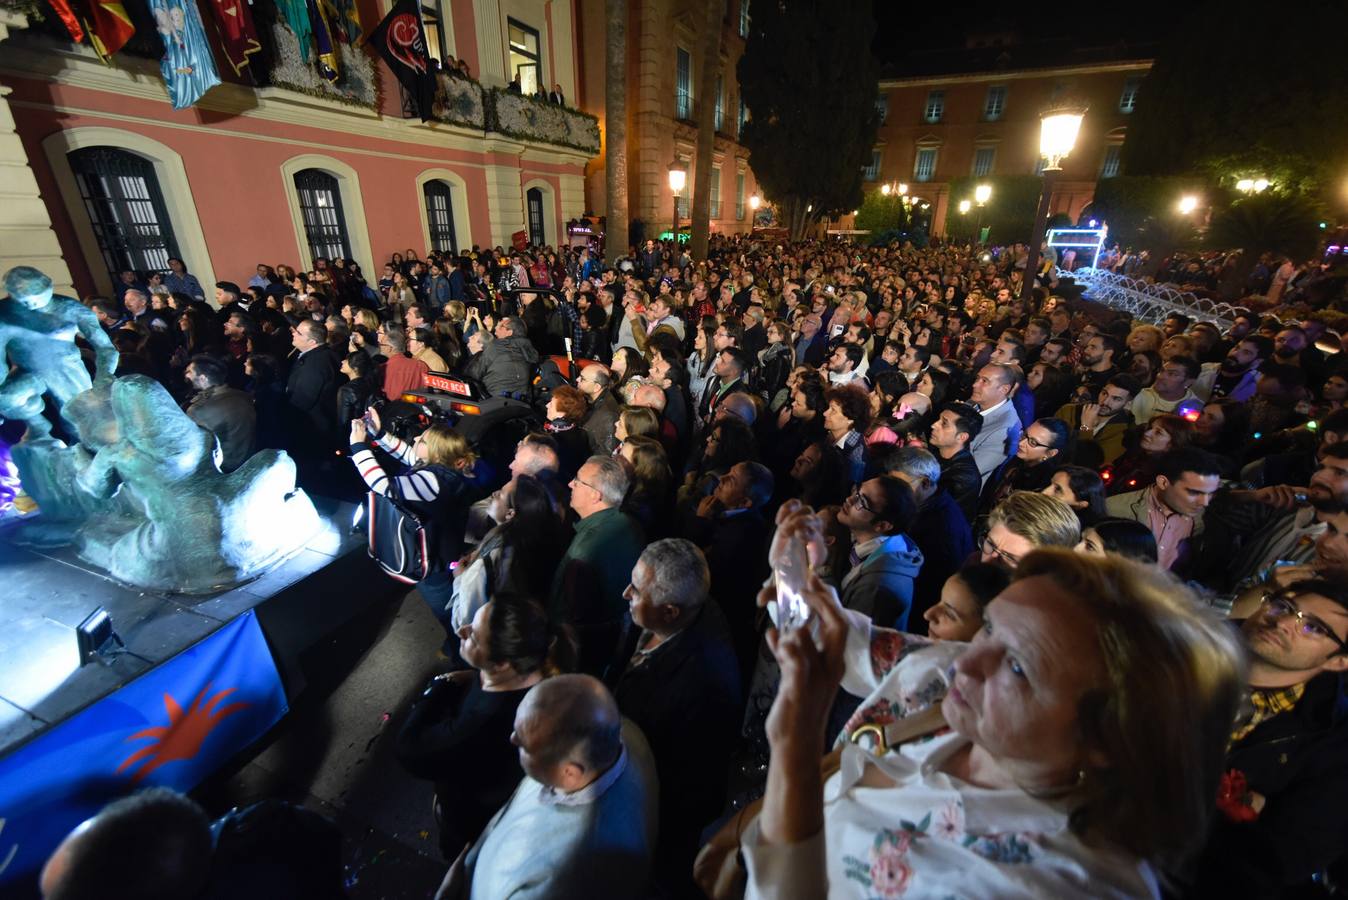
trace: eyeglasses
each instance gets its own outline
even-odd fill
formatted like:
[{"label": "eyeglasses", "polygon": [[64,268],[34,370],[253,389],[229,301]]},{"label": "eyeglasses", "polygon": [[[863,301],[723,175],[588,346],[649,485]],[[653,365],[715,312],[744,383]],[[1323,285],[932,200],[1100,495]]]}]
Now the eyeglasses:
[{"label": "eyeglasses", "polygon": [[1022,435],[1021,440],[1033,448],[1040,449],[1047,449],[1052,448],[1050,444],[1043,443],[1027,433]]},{"label": "eyeglasses", "polygon": [[868,512],[874,514],[875,510],[871,503],[862,492],[860,486],[856,486],[847,501]]},{"label": "eyeglasses", "polygon": [[990,536],[985,536],[981,544],[981,548],[983,555],[995,555],[1009,567],[1015,568],[1019,565],[1020,557],[1010,553],[998,547],[992,540]]},{"label": "eyeglasses", "polygon": [[598,493],[603,493],[596,486],[577,477],[572,479],[570,484],[573,485],[578,484],[583,485]]},{"label": "eyeglasses", "polygon": [[1279,593],[1265,595],[1261,600],[1265,608],[1264,613],[1269,618],[1280,619],[1290,615],[1296,618],[1303,634],[1309,637],[1321,637],[1332,641],[1338,648],[1338,652],[1348,652],[1348,645],[1336,635],[1328,625],[1316,617],[1300,610],[1289,596]]}]

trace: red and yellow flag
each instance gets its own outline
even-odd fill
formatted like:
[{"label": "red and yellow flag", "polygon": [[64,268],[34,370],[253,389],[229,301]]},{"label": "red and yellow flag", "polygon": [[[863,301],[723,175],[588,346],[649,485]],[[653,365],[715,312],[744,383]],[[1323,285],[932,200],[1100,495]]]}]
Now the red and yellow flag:
[{"label": "red and yellow flag", "polygon": [[135,27],[121,0],[88,0],[88,7],[91,21],[90,36],[93,47],[103,61],[109,63],[111,55],[121,49],[134,34]]}]

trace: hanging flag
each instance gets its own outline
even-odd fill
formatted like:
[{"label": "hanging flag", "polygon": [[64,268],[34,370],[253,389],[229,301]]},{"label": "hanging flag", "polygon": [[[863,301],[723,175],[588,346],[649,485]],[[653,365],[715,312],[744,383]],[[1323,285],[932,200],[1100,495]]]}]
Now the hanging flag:
[{"label": "hanging flag", "polygon": [[88,0],[89,17],[91,21],[90,32],[91,43],[96,52],[105,63],[111,63],[110,56],[121,49],[135,33],[135,27],[121,0]]},{"label": "hanging flag", "polygon": [[184,109],[194,104],[211,88],[220,83],[213,56],[196,3],[192,0],[147,0],[165,48],[165,54],[161,61],[161,71],[167,85],[173,109]]},{"label": "hanging flag", "polygon": [[285,22],[297,38],[301,58],[308,60],[312,43],[312,32],[306,0],[275,0]]},{"label": "hanging flag", "polygon": [[72,40],[77,43],[81,43],[84,38],[84,30],[79,17],[68,0],[49,0],[51,6],[61,20]]},{"label": "hanging flag", "polygon": [[225,56],[237,76],[249,63],[248,56],[261,50],[251,12],[246,0],[210,0],[210,5],[215,17]]},{"label": "hanging flag", "polygon": [[330,8],[324,0],[307,0],[308,9],[316,60],[317,71],[323,79],[333,84],[340,78],[340,65],[337,49],[333,41],[330,25],[332,18]]},{"label": "hanging flag", "polygon": [[355,0],[332,0],[332,7],[336,15],[334,26],[335,35],[339,41],[354,46],[359,42],[363,34],[363,30],[360,20]]},{"label": "hanging flag", "polygon": [[415,99],[422,121],[428,121],[431,117],[434,88],[434,82],[418,0],[399,0],[369,36],[367,43],[375,48],[407,92]]}]

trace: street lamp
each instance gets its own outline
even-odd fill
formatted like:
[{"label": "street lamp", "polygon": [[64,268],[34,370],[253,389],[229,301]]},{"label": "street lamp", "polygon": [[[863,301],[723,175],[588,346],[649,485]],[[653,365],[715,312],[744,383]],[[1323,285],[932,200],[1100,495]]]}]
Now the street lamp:
[{"label": "street lamp", "polygon": [[975,191],[975,200],[978,206],[978,211],[976,224],[977,234],[976,243],[982,243],[982,227],[981,222],[983,213],[983,209],[990,198],[992,191],[991,185],[987,184],[981,184],[976,186]]},{"label": "street lamp", "polygon": [[1270,186],[1270,182],[1266,178],[1252,179],[1247,178],[1237,181],[1236,188],[1246,194],[1259,193],[1265,190]]},{"label": "street lamp", "polygon": [[1199,199],[1193,195],[1185,195],[1180,200],[1178,204],[1178,210],[1183,215],[1188,215],[1194,212],[1197,208],[1199,204]]},{"label": "street lamp", "polygon": [[892,189],[891,184],[886,183],[881,186],[881,191],[882,195],[887,196],[890,194]]},{"label": "street lamp", "polygon": [[751,210],[756,211],[760,208],[761,202],[761,198],[755,193],[749,197],[749,203]]},{"label": "street lamp", "polygon": [[677,158],[668,168],[669,185],[674,196],[673,229],[673,235],[676,251],[678,247],[679,241],[678,229],[679,225],[679,195],[685,187],[687,178],[687,167]]},{"label": "street lamp", "polygon": [[960,201],[958,205],[959,212],[962,214],[966,214],[970,211],[972,204],[970,200],[966,199]]},{"label": "street lamp", "polygon": [[1029,300],[1040,260],[1040,249],[1044,239],[1055,177],[1061,170],[1061,161],[1072,153],[1086,110],[1084,105],[1064,104],[1045,110],[1041,115],[1040,153],[1045,162],[1042,172],[1044,178],[1021,290],[1022,299]]}]

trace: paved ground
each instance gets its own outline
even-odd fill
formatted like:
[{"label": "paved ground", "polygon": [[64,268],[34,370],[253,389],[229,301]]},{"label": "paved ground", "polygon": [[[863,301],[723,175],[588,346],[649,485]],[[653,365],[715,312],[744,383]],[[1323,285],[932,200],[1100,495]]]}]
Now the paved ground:
[{"label": "paved ground", "polygon": [[212,815],[270,796],[303,803],[335,819],[345,835],[348,886],[353,900],[417,900],[432,897],[447,866],[440,858],[431,814],[431,785],[406,775],[393,757],[392,738],[409,702],[442,666],[435,655],[444,634],[415,591],[398,603],[351,622],[340,635],[316,649],[318,674],[267,748],[233,774],[203,788],[197,796]]}]

